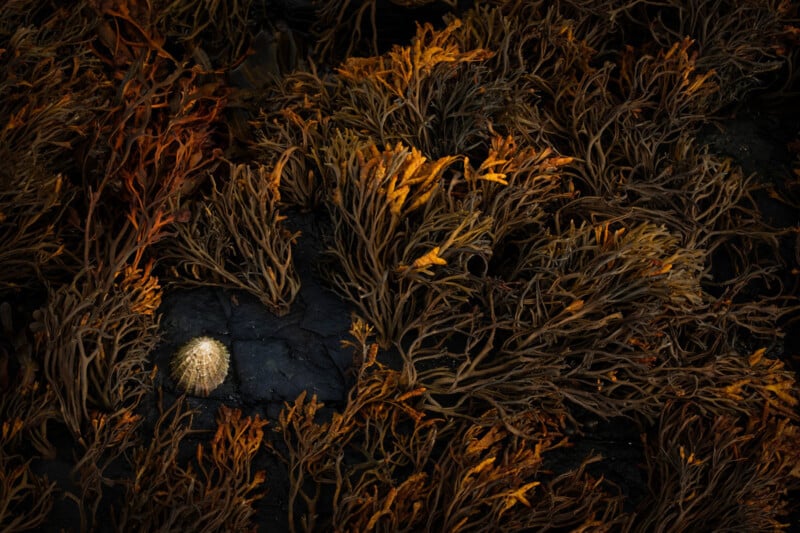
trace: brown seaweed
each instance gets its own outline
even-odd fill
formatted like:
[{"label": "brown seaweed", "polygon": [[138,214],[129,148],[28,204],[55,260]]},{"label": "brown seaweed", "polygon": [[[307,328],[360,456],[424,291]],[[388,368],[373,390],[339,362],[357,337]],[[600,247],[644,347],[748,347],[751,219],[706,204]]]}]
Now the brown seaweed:
[{"label": "brown seaweed", "polygon": [[[266,475],[254,466],[260,453],[282,457],[288,473],[288,522],[292,530],[631,530],[782,529],[800,488],[797,383],[786,333],[796,322],[800,231],[766,221],[760,199],[765,194],[797,208],[796,182],[766,185],[702,143],[699,130],[763,84],[773,99],[786,98],[797,82],[798,8],[787,2],[560,0],[491,0],[457,14],[456,2],[442,26],[421,22],[413,39],[380,52],[378,2],[321,2],[316,15],[317,55],[294,72],[272,68],[259,88],[235,86],[231,71],[245,62],[259,27],[256,2],[85,0],[68,9],[53,1],[11,0],[0,12],[0,310],[0,529],[41,528],[60,490],[31,467],[55,460],[54,433],[65,432],[73,455],[73,486],[62,495],[76,504],[81,529],[92,530],[109,518],[117,529],[247,530],[255,528]],[[302,238],[285,218],[296,207],[324,217],[328,284],[355,309],[351,336],[354,381],[344,406],[324,420],[322,403],[305,393],[287,403],[274,426],[280,446],[265,442],[266,421],[222,405],[213,437],[193,430],[184,398],[166,406],[152,429],[140,409],[155,392],[150,358],[159,336],[159,308],[165,284],[220,286],[248,290],[278,315],[288,313],[300,287],[292,247]],[[586,413],[601,419],[623,418],[642,435],[648,493],[635,509],[612,483],[595,474],[607,460],[596,453],[582,453],[568,468],[552,459],[591,432]],[[109,501],[122,490],[126,498],[110,512]],[[396,368],[383,361],[388,351],[400,355]],[[434,3],[397,0],[398,9]]]},{"label": "brown seaweed", "polygon": [[[330,422],[317,423],[314,419],[321,405],[315,398],[308,400],[302,395],[282,412],[279,424],[288,448],[287,460],[290,474],[290,507],[307,509],[299,518],[290,510],[290,530],[312,531],[321,527],[339,530],[375,530],[414,531],[422,530],[491,531],[500,523],[512,529],[540,528],[545,526],[607,529],[627,523],[628,518],[621,512],[619,499],[606,492],[601,480],[592,479],[583,468],[599,458],[590,457],[575,471],[552,477],[542,466],[542,456],[566,444],[555,421],[536,409],[518,416],[517,424],[538,428],[524,439],[507,431],[492,412],[469,423],[429,416],[422,410],[425,387],[414,388],[403,375],[377,362],[378,346],[368,342],[372,329],[358,321],[353,327],[353,346],[360,365],[357,381],[342,412],[334,414]],[[319,523],[318,508],[332,506],[331,523]],[[322,490],[331,485],[333,492]]]},{"label": "brown seaweed", "polygon": [[189,528],[194,531],[245,531],[253,528],[253,502],[264,496],[258,490],[265,480],[265,472],[252,470],[252,459],[261,448],[267,422],[259,418],[243,417],[241,411],[222,406],[217,416],[217,429],[208,446],[197,444],[194,459],[184,462],[179,455],[181,443],[192,433],[191,427],[193,412],[186,409],[183,399],[179,399],[171,407],[164,409],[154,429],[154,433],[149,443],[140,445],[133,451],[131,461],[135,476],[125,482],[126,497],[123,504],[115,514],[114,523],[117,530],[142,529],[175,530]]}]

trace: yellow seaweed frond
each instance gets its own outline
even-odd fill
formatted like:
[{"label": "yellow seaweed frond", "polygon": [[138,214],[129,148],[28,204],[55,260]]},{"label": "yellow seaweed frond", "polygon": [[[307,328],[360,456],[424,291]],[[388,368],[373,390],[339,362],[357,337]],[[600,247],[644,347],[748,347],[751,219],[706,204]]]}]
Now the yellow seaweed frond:
[{"label": "yellow seaweed frond", "polygon": [[428,267],[435,265],[446,265],[448,262],[439,255],[440,247],[436,246],[428,252],[414,261],[410,267],[401,264],[398,268],[399,273],[404,273],[410,269],[417,270],[428,275],[432,275],[432,273]]}]

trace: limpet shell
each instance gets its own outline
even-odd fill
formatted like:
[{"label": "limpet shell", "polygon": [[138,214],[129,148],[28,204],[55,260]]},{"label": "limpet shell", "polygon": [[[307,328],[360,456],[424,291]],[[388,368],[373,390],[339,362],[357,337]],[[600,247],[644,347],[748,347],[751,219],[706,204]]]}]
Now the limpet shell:
[{"label": "limpet shell", "polygon": [[222,342],[210,337],[204,336],[193,338],[179,349],[171,361],[171,374],[178,387],[190,394],[198,396],[206,397],[224,381],[228,371],[230,358],[228,350]]}]

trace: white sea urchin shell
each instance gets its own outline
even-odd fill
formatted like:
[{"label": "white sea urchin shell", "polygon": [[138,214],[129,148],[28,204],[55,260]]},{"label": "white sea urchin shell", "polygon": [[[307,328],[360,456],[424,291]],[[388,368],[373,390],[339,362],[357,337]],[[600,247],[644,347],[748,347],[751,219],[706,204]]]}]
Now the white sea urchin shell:
[{"label": "white sea urchin shell", "polygon": [[225,380],[229,366],[229,352],[223,343],[210,337],[203,336],[192,339],[178,350],[171,362],[171,374],[180,389],[197,396],[207,396]]}]

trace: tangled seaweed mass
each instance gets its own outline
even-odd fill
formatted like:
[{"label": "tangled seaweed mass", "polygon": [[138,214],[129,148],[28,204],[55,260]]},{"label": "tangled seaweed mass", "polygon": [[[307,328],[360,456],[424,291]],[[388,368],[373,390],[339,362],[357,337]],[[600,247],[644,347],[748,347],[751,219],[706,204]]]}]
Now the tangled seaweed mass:
[{"label": "tangled seaweed mass", "polygon": [[[800,25],[797,3],[774,0],[558,0],[274,2],[255,0],[6,0],[0,13],[0,530],[241,531],[264,529],[263,503],[285,485],[281,522],[288,531],[772,531],[800,525],[800,402],[797,288],[800,269],[800,130],[784,138],[782,173],[750,171],[703,139],[709,129],[749,105],[799,115]],[[219,406],[214,435],[197,434],[188,400],[161,401],[158,421],[148,425],[142,406],[162,396],[151,354],[158,344],[163,291],[183,286],[215,286],[250,293],[278,317],[290,312],[301,285],[292,250],[305,236],[291,229],[293,215],[312,213],[326,242],[320,276],[353,310],[350,334],[342,341],[354,352],[351,385],[344,405],[326,411],[310,390],[288,403],[270,421],[231,401]],[[622,421],[638,435],[640,492],[613,479],[610,459],[586,444],[600,421]],[[66,460],[69,480],[49,476]],[[270,457],[282,466],[277,475],[262,466]]]}]

